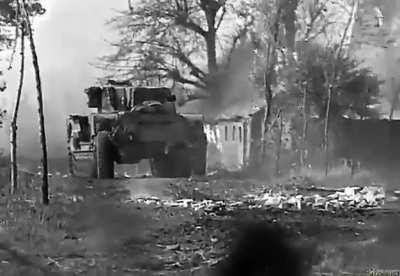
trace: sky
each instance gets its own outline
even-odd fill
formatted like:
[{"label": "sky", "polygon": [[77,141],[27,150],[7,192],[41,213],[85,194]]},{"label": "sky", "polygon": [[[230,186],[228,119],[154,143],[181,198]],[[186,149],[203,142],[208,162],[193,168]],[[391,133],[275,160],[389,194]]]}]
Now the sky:
[{"label": "sky", "polygon": [[[115,39],[116,32],[106,25],[106,21],[123,9],[127,9],[127,0],[42,0],[47,12],[43,17],[34,19],[35,38],[43,85],[45,118],[48,144],[49,157],[56,157],[66,153],[66,118],[69,113],[87,113],[86,103],[87,99],[83,92],[84,88],[91,86],[95,83],[98,72],[90,63],[96,62],[97,58],[108,53],[111,49],[109,42]],[[34,158],[40,158],[40,148],[38,132],[38,123],[36,94],[34,76],[29,48],[27,50],[26,65],[27,69],[19,118],[19,152],[23,152],[25,157]],[[7,90],[0,95],[0,107],[6,107],[10,112],[13,105],[13,96],[17,91],[19,59],[17,58],[13,69],[5,74],[5,79],[8,85]],[[9,133],[7,127],[0,129],[0,147],[7,146]],[[1,65],[4,69],[4,60]]]}]

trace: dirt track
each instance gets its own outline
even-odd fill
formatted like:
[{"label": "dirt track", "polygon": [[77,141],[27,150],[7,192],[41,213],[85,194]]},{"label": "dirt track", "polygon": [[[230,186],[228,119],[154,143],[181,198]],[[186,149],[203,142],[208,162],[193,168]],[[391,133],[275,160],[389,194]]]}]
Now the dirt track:
[{"label": "dirt track", "polygon": [[[252,180],[203,179],[195,181],[145,178],[141,179],[120,179],[109,181],[101,181],[79,178],[51,177],[52,203],[50,209],[41,207],[39,203],[29,201],[38,194],[23,196],[27,200],[7,200],[3,197],[3,212],[2,216],[8,224],[4,226],[3,238],[13,242],[9,245],[23,256],[53,272],[75,275],[210,275],[213,269],[230,252],[229,248],[242,226],[252,221],[282,226],[288,230],[293,243],[313,265],[313,270],[327,272],[350,271],[366,272],[369,267],[385,269],[400,269],[398,258],[400,239],[397,235],[400,226],[398,214],[394,211],[343,212],[329,213],[308,209],[299,211],[268,208],[264,209],[241,207],[228,209],[219,207],[196,210],[192,208],[174,207],[151,203],[147,204],[138,202],[138,198],[155,197],[159,200],[194,199],[198,201],[238,200],[248,193],[269,187],[264,182]],[[20,275],[25,268],[32,275],[32,264],[23,263],[7,250],[0,250],[4,262],[0,263],[1,275]],[[265,253],[275,250],[266,245]],[[9,271],[20,271],[14,274]]]}]

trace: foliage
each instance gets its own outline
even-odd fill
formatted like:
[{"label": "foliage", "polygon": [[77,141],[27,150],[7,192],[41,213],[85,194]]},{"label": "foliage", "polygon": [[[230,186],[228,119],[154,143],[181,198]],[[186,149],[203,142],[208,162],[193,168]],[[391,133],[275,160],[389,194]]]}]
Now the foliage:
[{"label": "foliage", "polygon": [[[305,85],[310,96],[310,103],[313,113],[321,118],[325,118],[325,113],[328,94],[328,78],[336,73],[335,89],[331,112],[333,117],[341,116],[349,113],[363,117],[377,116],[375,112],[370,109],[370,105],[378,103],[378,96],[381,83],[369,68],[361,68],[357,59],[346,55],[344,41],[338,41],[334,43],[328,39],[323,40],[331,29],[334,17],[329,12],[327,1],[299,2],[293,8],[289,5],[296,1],[281,1],[263,1],[260,8],[262,16],[257,19],[257,63],[254,73],[254,81],[258,87],[265,87],[266,94],[271,93],[270,100],[273,104],[272,109],[276,111],[280,109],[297,117],[302,105],[303,91]],[[296,20],[296,29],[291,31],[296,40],[293,48],[290,37],[290,29],[287,28],[292,20]],[[296,17],[282,16],[280,8],[286,11],[295,8]],[[340,7],[351,16],[350,8]],[[348,24],[343,19],[341,25]],[[338,51],[343,52],[338,59]]]},{"label": "foliage", "polygon": [[[342,13],[351,16],[350,5],[330,7],[327,1],[294,1],[284,0],[248,1],[252,3],[234,5],[234,1],[196,1],[184,0],[180,1],[165,0],[161,1],[142,1],[135,3],[129,11],[125,11],[111,20],[111,24],[118,30],[121,37],[115,54],[102,58],[113,76],[118,72],[117,76],[142,80],[157,77],[164,85],[166,80],[172,80],[217,93],[219,80],[228,80],[230,75],[229,64],[235,49],[244,44],[255,52],[251,79],[259,91],[264,91],[265,99],[272,111],[284,110],[284,113],[297,116],[302,106],[303,85],[307,85],[307,90],[310,95],[310,105],[314,114],[324,119],[327,101],[327,77],[323,73],[337,74],[331,113],[335,117],[350,113],[357,116],[369,117],[378,115],[369,107],[377,102],[380,82],[370,69],[360,67],[356,59],[347,56],[337,59],[338,48],[346,47],[341,43],[332,41],[327,38],[332,30],[341,33],[338,26],[347,25],[347,18],[336,24],[337,8],[343,9]],[[223,41],[211,46],[209,25],[214,28],[216,42]],[[230,33],[225,30],[226,25],[234,26],[235,31]],[[241,20],[234,24],[232,18]],[[212,2],[214,11],[209,9]],[[215,45],[216,52],[211,51]],[[324,39],[329,41],[321,44]],[[331,14],[336,10],[336,15]],[[197,98],[198,94],[191,98]]]},{"label": "foliage", "polygon": [[334,86],[334,91],[331,108],[331,116],[336,117],[341,116],[349,113],[361,117],[373,117],[379,115],[369,107],[379,102],[379,85],[381,84],[376,75],[372,73],[371,69],[360,67],[359,63],[355,58],[344,56],[337,58],[334,50],[323,47],[317,44],[305,44],[298,49],[299,57],[299,68],[301,80],[306,83],[312,107],[316,115],[321,118],[325,117],[324,113],[326,108],[328,94],[327,83],[328,81],[325,74],[326,70],[336,70],[336,78]]}]

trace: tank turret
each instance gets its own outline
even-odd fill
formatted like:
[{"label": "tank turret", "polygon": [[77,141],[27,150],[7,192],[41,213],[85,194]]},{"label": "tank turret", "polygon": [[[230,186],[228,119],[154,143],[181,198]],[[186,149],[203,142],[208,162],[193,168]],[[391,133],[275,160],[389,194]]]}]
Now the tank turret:
[{"label": "tank turret", "polygon": [[140,106],[158,103],[161,105],[169,105],[168,110],[175,110],[176,96],[172,94],[169,88],[163,87],[159,88],[141,87],[133,88],[129,82],[119,82],[110,80],[106,86],[98,86],[85,89],[88,99],[88,108],[97,108],[98,113],[118,111],[129,111]]}]

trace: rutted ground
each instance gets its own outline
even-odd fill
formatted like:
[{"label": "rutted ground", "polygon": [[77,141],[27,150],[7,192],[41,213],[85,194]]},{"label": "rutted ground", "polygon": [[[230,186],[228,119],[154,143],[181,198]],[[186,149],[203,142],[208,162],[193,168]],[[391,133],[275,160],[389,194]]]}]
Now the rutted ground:
[{"label": "rutted ground", "polygon": [[[316,203],[315,194],[325,197],[336,191],[322,191],[310,186],[310,182],[302,178],[296,178],[279,185],[268,185],[260,181],[245,179],[214,178],[191,180],[179,180],[144,178],[101,181],[78,178],[64,178],[55,175],[51,179],[52,205],[47,208],[41,206],[37,179],[18,196],[11,199],[3,194],[1,204],[2,230],[0,248],[0,275],[28,275],[52,273],[67,275],[178,275],[210,275],[215,267],[227,256],[232,241],[243,224],[252,221],[283,225],[288,230],[294,243],[313,265],[313,272],[361,271],[366,272],[369,266],[390,269],[400,268],[396,257],[400,242],[400,237],[397,237],[399,216],[396,210],[355,208],[351,211],[346,207],[336,209],[335,213],[323,210],[326,204],[322,204],[318,211],[303,202],[301,211],[294,200],[292,205],[268,204],[271,200],[266,197],[267,191],[283,191],[294,198],[300,194]],[[265,252],[275,250],[266,246]],[[250,197],[244,195],[259,195]]]}]

